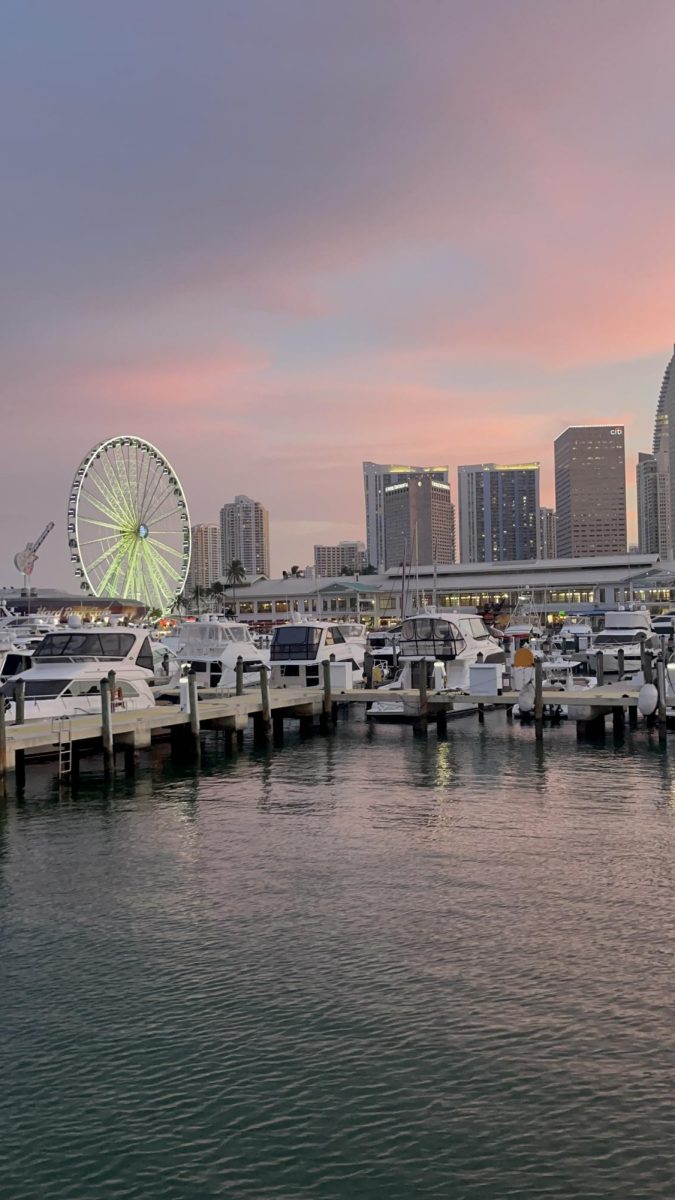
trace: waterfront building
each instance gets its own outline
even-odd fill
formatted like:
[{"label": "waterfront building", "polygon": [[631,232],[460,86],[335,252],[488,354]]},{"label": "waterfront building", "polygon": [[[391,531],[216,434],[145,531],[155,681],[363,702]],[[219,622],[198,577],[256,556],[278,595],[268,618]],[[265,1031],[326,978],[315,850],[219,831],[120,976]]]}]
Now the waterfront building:
[{"label": "waterfront building", "polygon": [[222,572],[220,531],[216,524],[198,524],[191,527],[192,545],[190,567],[188,572],[185,591],[189,594],[197,587],[203,590],[207,589],[221,577]]},{"label": "waterfront building", "polygon": [[545,560],[557,558],[557,539],[556,516],[555,510],[547,507],[540,507],[540,557]]},{"label": "waterfront building", "polygon": [[[671,556],[671,505],[669,475],[667,458],[663,469],[659,470],[659,461],[654,454],[639,453],[636,469],[638,530],[638,547],[640,552],[657,554],[666,560]],[[663,452],[658,456],[661,460]]]},{"label": "waterfront building", "polygon": [[406,482],[414,475],[428,474],[435,481],[448,484],[448,467],[423,467],[417,466],[363,462],[364,489],[366,524],[367,557],[370,565],[378,569],[383,568],[385,561],[385,526],[384,495],[386,487]]},{"label": "waterfront building", "polygon": [[375,624],[395,622],[419,606],[434,604],[441,608],[467,607],[482,610],[505,600],[505,608],[513,608],[524,591],[531,593],[536,610],[551,616],[572,612],[591,613],[631,602],[647,604],[655,612],[675,607],[675,562],[659,563],[657,555],[627,555],[498,563],[421,565],[419,570],[397,566],[384,573],[356,578],[309,579],[301,577],[256,581],[236,596],[237,617],[263,627],[289,620],[291,614],[360,620]]},{"label": "waterfront building", "polygon": [[226,503],[220,511],[220,523],[223,573],[227,574],[229,566],[233,560],[240,560],[248,576],[255,577],[262,576],[270,577],[269,516],[267,509],[258,501],[241,494],[230,503]]},{"label": "waterfront building", "polygon": [[539,489],[540,463],[505,465],[487,464],[459,466],[458,472],[459,523],[460,527],[460,561],[465,562],[495,562],[529,560],[539,557],[540,539],[539,516]]},{"label": "waterfront building", "polygon": [[429,472],[410,475],[407,480],[384,487],[385,569],[402,563],[425,564],[447,564],[455,561],[455,516],[449,483],[434,479]]},{"label": "waterfront building", "polygon": [[367,563],[367,557],[365,545],[362,541],[340,541],[337,545],[314,545],[314,577],[320,578],[340,575],[344,572],[351,574],[357,574],[365,570]]},{"label": "waterfront building", "polygon": [[554,442],[557,531],[557,552],[559,557],[583,557],[622,554],[626,552],[626,504],[624,427],[618,425],[569,427]]}]

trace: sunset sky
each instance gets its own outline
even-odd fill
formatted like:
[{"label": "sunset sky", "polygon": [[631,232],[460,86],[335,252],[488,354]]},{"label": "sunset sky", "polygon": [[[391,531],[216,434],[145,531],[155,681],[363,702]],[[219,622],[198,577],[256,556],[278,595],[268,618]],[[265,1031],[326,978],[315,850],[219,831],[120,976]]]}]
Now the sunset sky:
[{"label": "sunset sky", "polygon": [[675,337],[675,170],[673,102],[673,2],[469,0],[3,0],[0,18],[2,313],[2,454],[0,484],[0,585],[20,583],[11,557],[51,519],[57,522],[36,569],[35,585],[75,587],[66,548],[65,508],[73,471],[92,444],[116,433],[136,433],[163,448],[184,482],[193,522],[217,520],[220,505],[242,491],[261,500],[271,511],[272,571],[312,561],[313,543],[364,535],[361,460],[448,462],[454,475],[459,462],[541,460],[543,501],[552,503],[552,440],[567,424],[609,421],[627,425],[629,505],[633,508],[636,451],[650,449],[656,398]]}]

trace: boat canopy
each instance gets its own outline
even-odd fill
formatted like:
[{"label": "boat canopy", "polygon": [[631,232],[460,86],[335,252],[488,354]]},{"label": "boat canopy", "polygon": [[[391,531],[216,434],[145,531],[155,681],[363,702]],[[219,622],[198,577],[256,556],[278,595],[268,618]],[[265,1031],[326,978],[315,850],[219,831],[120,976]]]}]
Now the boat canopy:
[{"label": "boat canopy", "polygon": [[270,662],[311,661],[316,659],[324,631],[321,626],[305,624],[288,624],[275,629],[270,651]]},{"label": "boat canopy", "polygon": [[466,647],[466,643],[456,623],[438,616],[420,616],[405,619],[401,626],[399,649],[401,657],[419,657],[449,660],[456,658]]}]

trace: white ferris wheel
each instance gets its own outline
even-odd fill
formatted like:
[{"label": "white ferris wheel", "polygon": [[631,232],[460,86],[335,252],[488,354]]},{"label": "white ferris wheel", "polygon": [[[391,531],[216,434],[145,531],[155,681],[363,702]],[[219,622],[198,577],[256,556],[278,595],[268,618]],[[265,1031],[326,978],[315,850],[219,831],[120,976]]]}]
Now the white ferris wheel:
[{"label": "white ferris wheel", "polygon": [[70,493],[67,524],[70,555],[81,588],[96,595],[138,600],[150,608],[166,612],[183,590],[190,564],[191,538],[188,508],[181,484],[169,462],[157,448],[139,437],[114,437],[97,445],[86,455],[76,473]]}]

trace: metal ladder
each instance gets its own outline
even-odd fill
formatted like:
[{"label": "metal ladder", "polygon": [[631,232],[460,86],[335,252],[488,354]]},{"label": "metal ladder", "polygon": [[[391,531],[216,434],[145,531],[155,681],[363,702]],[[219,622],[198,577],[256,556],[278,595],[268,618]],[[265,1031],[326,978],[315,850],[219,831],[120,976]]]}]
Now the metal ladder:
[{"label": "metal ladder", "polygon": [[59,778],[65,778],[70,776],[72,771],[72,732],[69,719],[66,716],[52,719],[57,722],[58,734],[58,772]]}]

